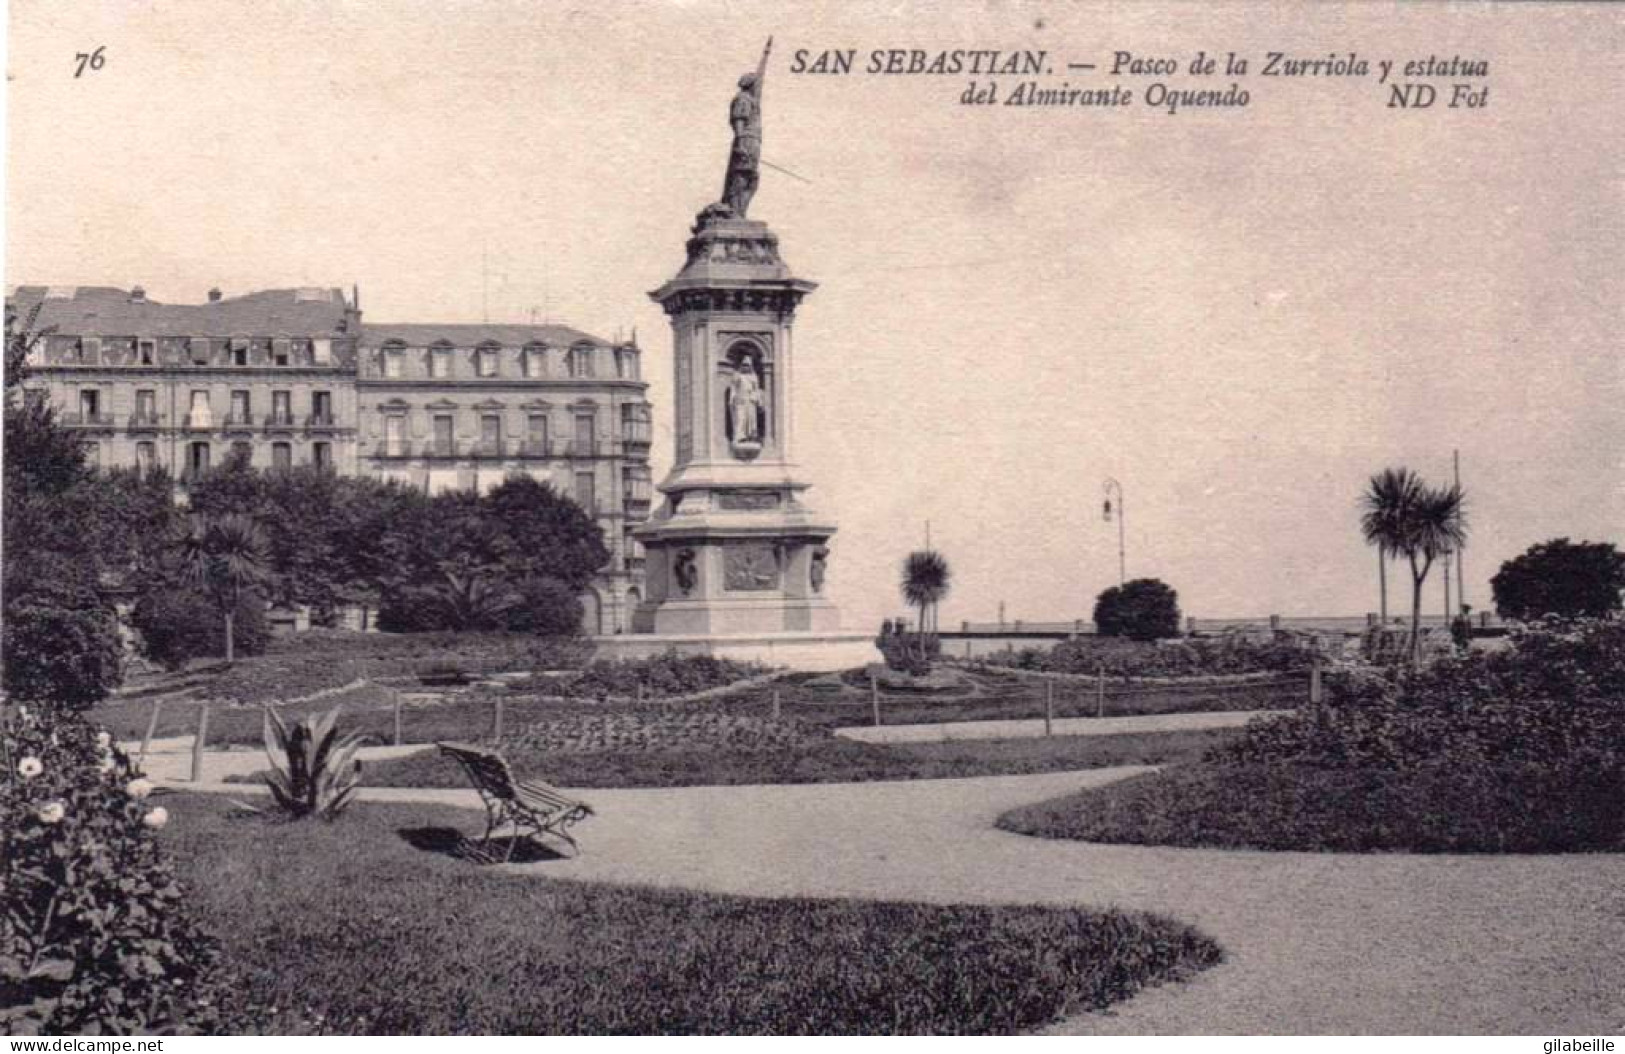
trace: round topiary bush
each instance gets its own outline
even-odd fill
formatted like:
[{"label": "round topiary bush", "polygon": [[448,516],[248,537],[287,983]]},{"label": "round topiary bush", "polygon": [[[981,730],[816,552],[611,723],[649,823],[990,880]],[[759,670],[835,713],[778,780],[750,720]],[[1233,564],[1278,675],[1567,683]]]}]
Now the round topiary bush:
[{"label": "round topiary bush", "polygon": [[168,822],[167,810],[151,800],[152,787],[111,743],[110,737],[78,716],[41,715],[30,708],[16,708],[0,725],[0,886],[6,906],[0,914],[0,1030],[14,1035],[182,1032],[206,1030],[216,1023],[213,944],[186,920],[183,892],[159,850],[154,834]]}]

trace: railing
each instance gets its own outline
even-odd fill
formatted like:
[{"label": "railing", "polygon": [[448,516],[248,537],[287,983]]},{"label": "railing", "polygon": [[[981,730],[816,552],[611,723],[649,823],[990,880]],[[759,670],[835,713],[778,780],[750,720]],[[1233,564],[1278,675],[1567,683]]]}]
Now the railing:
[{"label": "railing", "polygon": [[253,424],[253,417],[252,413],[245,412],[228,414],[223,425],[228,428],[240,428],[251,427]]},{"label": "railing", "polygon": [[467,456],[486,459],[497,459],[505,457],[504,445],[500,441],[480,441],[470,444],[467,452]]},{"label": "railing", "polygon": [[311,413],[306,419],[306,429],[319,429],[328,430],[337,428],[336,419],[330,411],[326,413]]},{"label": "railing", "polygon": [[596,438],[591,440],[571,439],[561,445],[560,453],[565,457],[582,458],[599,456],[602,451]]},{"label": "railing", "polygon": [[553,445],[547,441],[540,441],[526,440],[519,444],[517,455],[522,458],[544,459],[554,456]]},{"label": "railing", "polygon": [[453,458],[461,456],[460,451],[460,446],[455,440],[450,442],[431,441],[424,446],[423,452],[424,456],[434,458]]},{"label": "railing", "polygon": [[292,428],[296,422],[291,412],[281,412],[273,411],[265,420],[264,425],[268,428]]},{"label": "railing", "polygon": [[187,431],[194,432],[206,432],[213,431],[217,426],[211,414],[195,415],[189,413],[182,427]]},{"label": "railing", "polygon": [[64,415],[60,420],[66,426],[88,428],[111,428],[114,420],[111,414],[97,413],[90,414],[76,414]]},{"label": "railing", "polygon": [[128,424],[129,429],[155,429],[161,426],[162,418],[154,411],[138,411],[131,415]]},{"label": "railing", "polygon": [[623,421],[621,425],[621,437],[623,442],[648,445],[651,441],[651,431],[650,422],[639,420]]}]

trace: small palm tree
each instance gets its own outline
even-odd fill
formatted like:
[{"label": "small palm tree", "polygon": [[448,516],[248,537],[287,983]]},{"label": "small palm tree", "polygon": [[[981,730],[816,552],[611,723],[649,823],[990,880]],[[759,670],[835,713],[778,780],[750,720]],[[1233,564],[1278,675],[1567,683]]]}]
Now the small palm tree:
[{"label": "small palm tree", "polygon": [[926,657],[927,633],[935,634],[937,626],[936,617],[939,602],[948,594],[950,582],[950,569],[944,557],[934,550],[918,550],[909,554],[904,562],[901,589],[905,602],[919,610],[919,636],[922,658]]},{"label": "small palm tree", "polygon": [[1362,533],[1367,543],[1377,547],[1379,556],[1380,623],[1386,627],[1388,616],[1388,594],[1386,582],[1386,564],[1397,552],[1390,543],[1401,534],[1403,517],[1423,485],[1421,478],[1409,470],[1388,468],[1371,477],[1367,490],[1362,498],[1363,515],[1361,521]]},{"label": "small palm tree", "polygon": [[213,517],[193,515],[183,523],[174,544],[174,554],[182,580],[212,598],[224,616],[226,662],[234,662],[234,617],[243,597],[267,578],[268,549],[264,534],[252,518],[236,513]]},{"label": "small palm tree", "polygon": [[1466,532],[1465,496],[1458,484],[1445,488],[1430,487],[1410,469],[1388,469],[1374,477],[1363,501],[1366,509],[1361,528],[1367,540],[1377,545],[1380,553],[1406,556],[1411,569],[1413,588],[1409,651],[1413,664],[1420,661],[1420,622],[1423,585],[1435,561],[1465,544]]}]

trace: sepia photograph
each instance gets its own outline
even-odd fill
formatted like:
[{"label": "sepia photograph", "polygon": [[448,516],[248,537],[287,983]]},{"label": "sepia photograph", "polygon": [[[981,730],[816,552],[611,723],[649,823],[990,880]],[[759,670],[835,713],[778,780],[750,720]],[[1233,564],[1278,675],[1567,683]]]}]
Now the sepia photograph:
[{"label": "sepia photograph", "polygon": [[0,1029],[14,1052],[73,1037],[878,1035],[1312,1036],[1530,1037],[1518,1049],[1603,1054],[1625,1027],[1625,9],[1605,3],[929,0],[265,0],[8,0],[5,27],[3,519],[0,552]]}]

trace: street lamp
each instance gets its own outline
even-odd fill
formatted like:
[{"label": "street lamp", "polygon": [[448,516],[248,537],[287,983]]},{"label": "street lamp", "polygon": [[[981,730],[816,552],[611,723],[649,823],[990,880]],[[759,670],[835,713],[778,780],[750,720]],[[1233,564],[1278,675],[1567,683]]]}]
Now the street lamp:
[{"label": "street lamp", "polygon": [[1119,547],[1120,587],[1126,583],[1125,531],[1126,508],[1121,484],[1113,478],[1107,476],[1103,486],[1105,498],[1103,506],[1103,517],[1105,522],[1109,523],[1113,521],[1114,515],[1113,494],[1116,501],[1115,512],[1119,530]]}]

